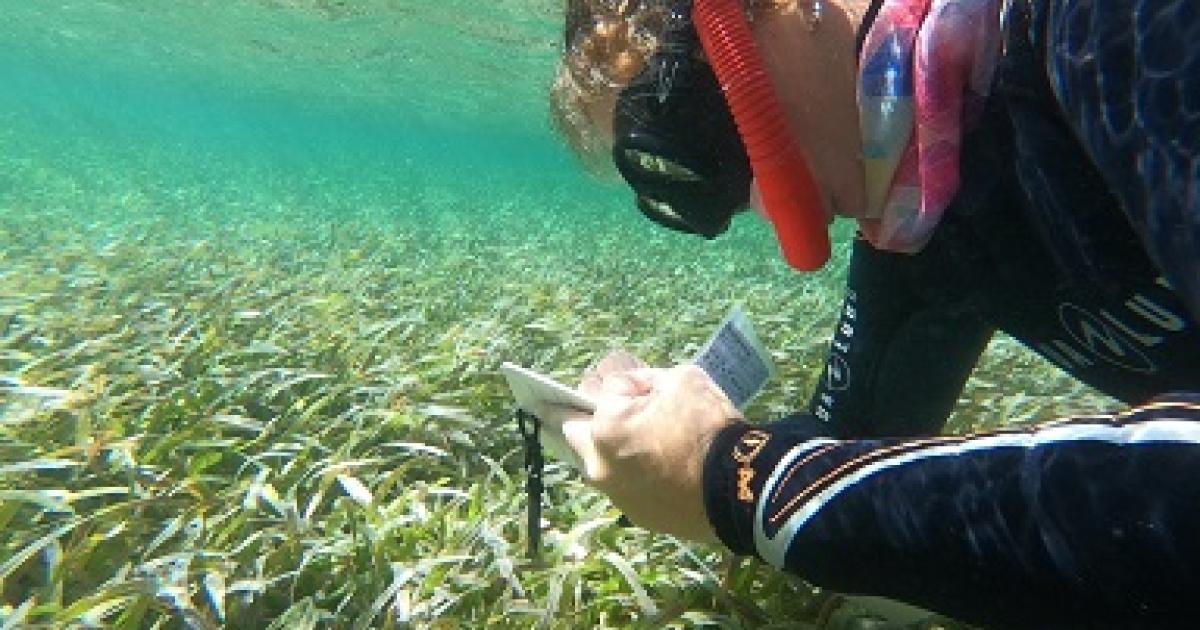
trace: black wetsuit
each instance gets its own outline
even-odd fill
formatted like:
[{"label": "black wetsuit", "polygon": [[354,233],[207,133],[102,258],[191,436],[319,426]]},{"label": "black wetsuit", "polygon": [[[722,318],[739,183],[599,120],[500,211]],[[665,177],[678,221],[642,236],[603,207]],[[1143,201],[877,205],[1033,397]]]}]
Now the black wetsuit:
[{"label": "black wetsuit", "polygon": [[[1101,173],[1077,138],[1070,116],[1063,116],[1044,68],[1044,57],[1029,46],[1012,46],[1005,57],[983,123],[965,138],[960,191],[930,244],[917,255],[883,253],[857,240],[848,275],[847,296],[826,367],[809,407],[812,414],[830,423],[833,435],[853,437],[931,434],[939,431],[994,330],[1003,330],[1087,384],[1128,403],[1138,403],[1164,391],[1200,387],[1200,331],[1134,231],[1109,180],[1123,181],[1108,174],[1139,158],[1137,153],[1110,155]],[[1186,178],[1161,187],[1139,185],[1123,196],[1143,214],[1152,206],[1167,206]],[[1189,132],[1192,151],[1200,144],[1200,93],[1196,93]],[[1112,114],[1108,110],[1088,112],[1084,126],[1108,127]],[[1178,267],[1197,275],[1198,249]],[[1200,184],[1196,155],[1190,161],[1192,186]],[[1199,65],[1193,61],[1192,91],[1200,92]],[[1200,46],[1200,28],[1192,27],[1194,37],[1178,44]],[[1193,212],[1200,208],[1196,189],[1190,202]],[[1187,224],[1173,217],[1166,218],[1178,230]],[[1167,258],[1166,245],[1150,248]],[[1085,79],[1067,73],[1072,83],[1085,83]],[[1172,91],[1178,78],[1164,77]],[[1175,114],[1150,111],[1152,118]],[[1068,59],[1085,55],[1071,50]]]},{"label": "black wetsuit", "polygon": [[[883,253],[856,241],[844,309],[810,413],[762,426],[739,424],[720,433],[706,461],[706,506],[718,535],[735,551],[754,554],[829,588],[895,597],[989,627],[1176,627],[1200,622],[1200,418],[1200,137],[1200,6],[1193,0],[1137,0],[1129,2],[1015,0],[1006,8],[1005,49],[983,120],[964,140],[962,187],[930,244],[917,256]],[[1076,419],[986,435],[895,440],[939,431],[985,344],[999,328],[1096,388],[1139,407],[1120,415]]]}]

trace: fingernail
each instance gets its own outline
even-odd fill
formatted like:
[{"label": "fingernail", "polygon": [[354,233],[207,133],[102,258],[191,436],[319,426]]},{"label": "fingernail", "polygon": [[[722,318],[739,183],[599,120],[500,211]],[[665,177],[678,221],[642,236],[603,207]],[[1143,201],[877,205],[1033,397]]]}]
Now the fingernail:
[{"label": "fingernail", "polygon": [[637,389],[635,383],[627,376],[620,374],[612,374],[604,376],[602,387],[604,392],[613,395],[630,396],[637,394]]}]

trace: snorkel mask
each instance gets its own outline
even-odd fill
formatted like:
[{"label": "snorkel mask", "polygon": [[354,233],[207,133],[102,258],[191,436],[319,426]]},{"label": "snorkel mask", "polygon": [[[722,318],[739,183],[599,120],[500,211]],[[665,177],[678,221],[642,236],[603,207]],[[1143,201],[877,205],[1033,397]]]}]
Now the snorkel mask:
[{"label": "snorkel mask", "polygon": [[637,206],[650,220],[677,231],[715,238],[727,229],[734,214],[748,202],[752,175],[748,156],[711,67],[701,57],[701,45],[692,22],[691,7],[686,3],[676,6],[668,16],[658,51],[649,59],[645,67],[618,96],[615,109],[613,159],[616,167],[635,193]]},{"label": "snorkel mask", "polygon": [[[635,192],[639,209],[654,221],[669,228],[713,238],[725,231],[732,217],[748,201],[751,176],[755,181],[786,260],[794,268],[807,271],[819,269],[829,258],[830,245],[822,203],[805,160],[797,146],[754,41],[739,0],[697,0],[679,3],[670,16],[660,47],[644,69],[619,95],[614,115],[614,164]],[[711,66],[700,59],[698,43]]]}]

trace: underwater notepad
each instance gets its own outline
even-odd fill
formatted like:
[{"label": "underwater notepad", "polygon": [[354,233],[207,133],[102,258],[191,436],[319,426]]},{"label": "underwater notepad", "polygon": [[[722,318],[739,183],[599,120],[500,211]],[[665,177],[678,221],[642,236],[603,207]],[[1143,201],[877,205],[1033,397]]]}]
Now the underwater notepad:
[{"label": "underwater notepad", "polygon": [[760,392],[767,381],[774,374],[775,368],[769,354],[761,343],[749,319],[740,306],[735,306],[695,358],[694,362],[710,376],[739,410],[743,410],[748,403]]},{"label": "underwater notepad", "polygon": [[[740,411],[762,388],[776,370],[769,354],[760,342],[751,322],[739,305],[735,306],[692,361],[704,370],[724,392]],[[547,408],[567,407],[591,414],[595,409],[595,402],[577,389],[561,383],[545,375],[506,361],[501,368],[518,406],[526,412],[536,415]],[[561,425],[547,422],[542,425],[542,438],[547,450],[560,459],[578,465],[578,461],[564,439]]]},{"label": "underwater notepad", "polygon": [[[524,411],[544,419],[541,411],[549,407],[563,407],[572,408],[589,415],[595,411],[595,403],[580,391],[556,381],[550,377],[506,361],[500,366],[518,406]],[[570,463],[577,468],[581,467],[581,462],[567,443],[560,423],[543,421],[540,434],[542,445],[556,458]]]}]

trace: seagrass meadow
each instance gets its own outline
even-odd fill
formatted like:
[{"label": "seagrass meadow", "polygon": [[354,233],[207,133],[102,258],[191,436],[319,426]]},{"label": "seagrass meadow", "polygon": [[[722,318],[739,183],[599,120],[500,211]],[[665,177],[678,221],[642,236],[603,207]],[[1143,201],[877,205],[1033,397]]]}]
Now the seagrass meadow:
[{"label": "seagrass meadow", "polygon": [[[785,269],[765,224],[740,218],[727,237],[709,243],[656,230],[636,213],[620,185],[586,177],[550,132],[544,97],[560,42],[561,7],[554,0],[373,0],[68,0],[52,3],[0,0],[0,273],[0,628],[300,628],[885,627],[850,623],[839,598],[752,562],[733,563],[719,550],[619,526],[612,506],[559,464],[548,468],[542,558],[526,558],[522,453],[499,363],[509,359],[569,381],[611,348],[627,348],[655,365],[687,361],[734,303],[742,302],[781,370],[746,414],[752,421],[778,417],[807,403],[838,308],[850,226],[839,226],[835,261],[824,273],[802,276]],[[1007,338],[996,338],[964,393],[950,429],[964,431],[1103,407],[1108,401],[1081,388]]]}]

